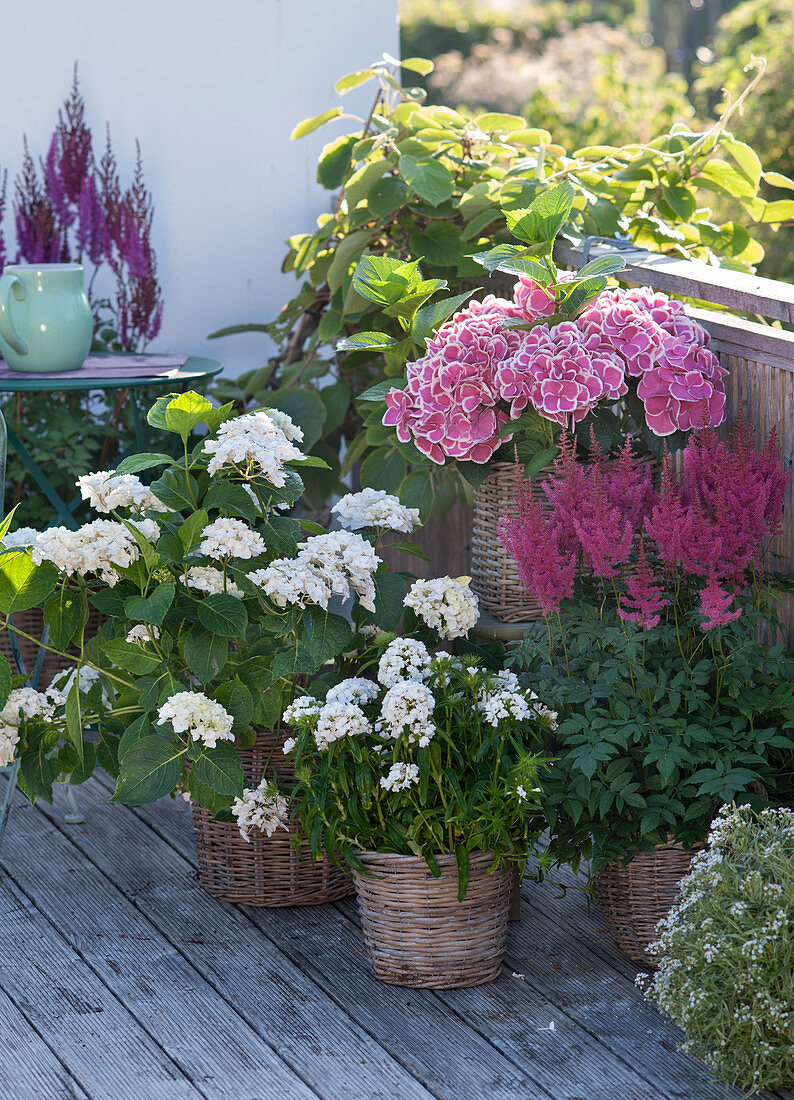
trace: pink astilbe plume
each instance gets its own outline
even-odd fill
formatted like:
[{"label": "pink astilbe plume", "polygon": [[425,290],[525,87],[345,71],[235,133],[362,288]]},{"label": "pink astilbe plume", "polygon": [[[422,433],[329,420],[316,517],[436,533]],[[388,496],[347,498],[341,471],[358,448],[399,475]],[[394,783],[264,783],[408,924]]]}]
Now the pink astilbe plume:
[{"label": "pink astilbe plume", "polygon": [[584,562],[597,577],[611,578],[617,575],[619,566],[629,561],[634,539],[634,529],[628,517],[620,505],[611,503],[607,491],[607,477],[602,460],[589,464],[586,481],[586,493],[578,511],[573,517],[573,524]]},{"label": "pink astilbe plume", "polygon": [[641,539],[636,562],[633,574],[626,579],[626,593],[619,598],[618,616],[625,621],[631,621],[646,630],[653,628],[660,622],[660,612],[668,604],[668,600],[664,597],[660,581],[656,577],[647,560],[644,543]]},{"label": "pink astilbe plume", "polygon": [[576,565],[576,554],[562,547],[559,529],[548,523],[541,502],[531,487],[522,487],[517,501],[515,515],[500,519],[499,536],[504,546],[515,562],[522,582],[527,590],[542,608],[544,616],[559,612],[562,601],[573,596]]},{"label": "pink astilbe plume", "polygon": [[704,618],[702,629],[708,631],[738,619],[742,614],[741,609],[729,610],[734,598],[733,593],[726,591],[719,583],[716,572],[712,570],[709,574],[708,583],[699,593],[700,601],[700,611]]},{"label": "pink astilbe plume", "polygon": [[641,531],[645,518],[649,514],[655,499],[651,474],[651,468],[649,464],[640,465],[632,446],[631,438],[627,436],[616,458],[612,459],[606,467],[606,490],[610,505],[620,509],[635,531]]},{"label": "pink astilbe plume", "polygon": [[585,465],[577,461],[574,440],[568,433],[562,433],[559,443],[560,450],[553,463],[550,474],[542,483],[542,489],[550,505],[561,547],[566,551],[574,551],[577,555],[580,549],[574,520],[582,511],[587,494],[587,481]]}]

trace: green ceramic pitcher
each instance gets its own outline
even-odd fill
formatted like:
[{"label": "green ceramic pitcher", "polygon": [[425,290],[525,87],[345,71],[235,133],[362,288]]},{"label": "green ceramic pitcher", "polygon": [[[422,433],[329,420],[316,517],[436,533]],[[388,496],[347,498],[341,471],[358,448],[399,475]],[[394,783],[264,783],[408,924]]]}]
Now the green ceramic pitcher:
[{"label": "green ceramic pitcher", "polygon": [[9,368],[15,371],[37,373],[71,371],[81,367],[90,349],[93,333],[93,319],[83,282],[84,269],[81,265],[70,263],[8,265],[0,278],[0,352]]}]

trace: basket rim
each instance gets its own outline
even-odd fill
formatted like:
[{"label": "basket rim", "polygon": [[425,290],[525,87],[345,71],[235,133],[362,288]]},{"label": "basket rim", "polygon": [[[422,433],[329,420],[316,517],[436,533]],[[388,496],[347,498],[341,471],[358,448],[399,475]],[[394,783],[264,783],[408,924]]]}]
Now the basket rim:
[{"label": "basket rim", "polygon": [[[430,870],[424,856],[410,855],[393,852],[380,852],[372,850],[355,850],[354,854],[363,862],[379,863],[384,862],[399,862],[406,866],[412,864],[421,864],[425,869]],[[470,862],[484,862],[493,863],[494,853],[490,850],[475,849],[468,853]],[[453,853],[432,853],[440,867],[453,866],[457,867],[457,856]]]}]

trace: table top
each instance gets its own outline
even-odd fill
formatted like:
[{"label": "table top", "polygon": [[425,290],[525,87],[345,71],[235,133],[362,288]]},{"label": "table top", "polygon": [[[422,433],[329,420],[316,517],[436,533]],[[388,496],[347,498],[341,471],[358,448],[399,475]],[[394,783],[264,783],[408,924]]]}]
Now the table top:
[{"label": "table top", "polygon": [[90,355],[79,370],[57,373],[26,373],[12,370],[0,359],[0,392],[18,392],[82,390],[106,390],[175,385],[180,386],[212,377],[221,372],[223,366],[218,361],[203,357],[179,355],[108,355]]}]

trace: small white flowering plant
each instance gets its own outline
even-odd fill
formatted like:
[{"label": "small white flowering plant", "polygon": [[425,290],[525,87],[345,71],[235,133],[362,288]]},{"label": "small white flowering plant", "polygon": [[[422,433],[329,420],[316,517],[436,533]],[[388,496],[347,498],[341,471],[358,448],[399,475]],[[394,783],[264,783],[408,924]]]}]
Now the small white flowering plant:
[{"label": "small white flowering plant", "polygon": [[[494,868],[512,860],[522,870],[543,829],[541,777],[546,761],[529,750],[539,728],[555,721],[529,690],[521,687],[515,674],[500,667],[498,648],[469,646],[462,637],[470,628],[457,599],[464,600],[468,587],[447,577],[429,604],[425,582],[416,582],[405,604],[423,616],[425,638],[380,634],[359,655],[357,675],[333,683],[326,692],[300,697],[285,711],[284,721],[293,731],[284,748],[295,760],[297,786],[294,800],[300,821],[317,857],[324,851],[334,860],[344,857],[353,868],[364,870],[356,852],[373,851],[422,856],[434,875],[440,875],[438,855],[456,855],[461,901],[467,892],[470,851],[492,851]],[[435,648],[442,637],[456,640],[457,656]],[[444,610],[454,607],[457,625],[451,627]],[[461,590],[450,597],[454,584]]]},{"label": "small white flowering plant", "polygon": [[684,1047],[728,1083],[751,1092],[794,1089],[794,810],[769,808],[758,812],[747,806],[723,808],[713,824],[708,848],[694,859],[691,872],[683,881],[676,905],[659,925],[660,940],[649,950],[658,957],[658,970],[651,978],[641,974],[637,980],[652,1001],[686,1032]]},{"label": "small white flowering plant", "polygon": [[[302,432],[285,413],[267,407],[235,417],[229,405],[218,409],[198,393],[162,396],[148,413],[150,424],[175,436],[175,452],[133,455],[114,469],[80,477],[79,491],[101,517],[74,530],[63,527],[5,533],[0,548],[0,627],[17,631],[10,614],[41,605],[48,632],[47,648],[62,653],[76,648],[79,673],[54,709],[25,702],[22,719],[9,712],[0,747],[4,758],[20,756],[23,788],[30,797],[50,797],[52,782],[70,764],[76,774],[89,774],[95,758],[117,781],[115,800],[140,805],[179,790],[222,819],[265,827],[271,805],[283,810],[278,793],[245,786],[238,750],[252,746],[256,730],[277,728],[284,708],[326,666],[364,643],[363,630],[392,630],[401,614],[407,580],[388,573],[376,551],[385,532],[409,533],[418,523],[418,513],[387,494],[370,489],[343,498],[336,507],[337,531],[286,514],[304,493],[301,468],[326,464],[301,452]],[[106,617],[99,636],[86,640],[85,629],[91,607]],[[97,682],[81,692],[87,674]]]}]

